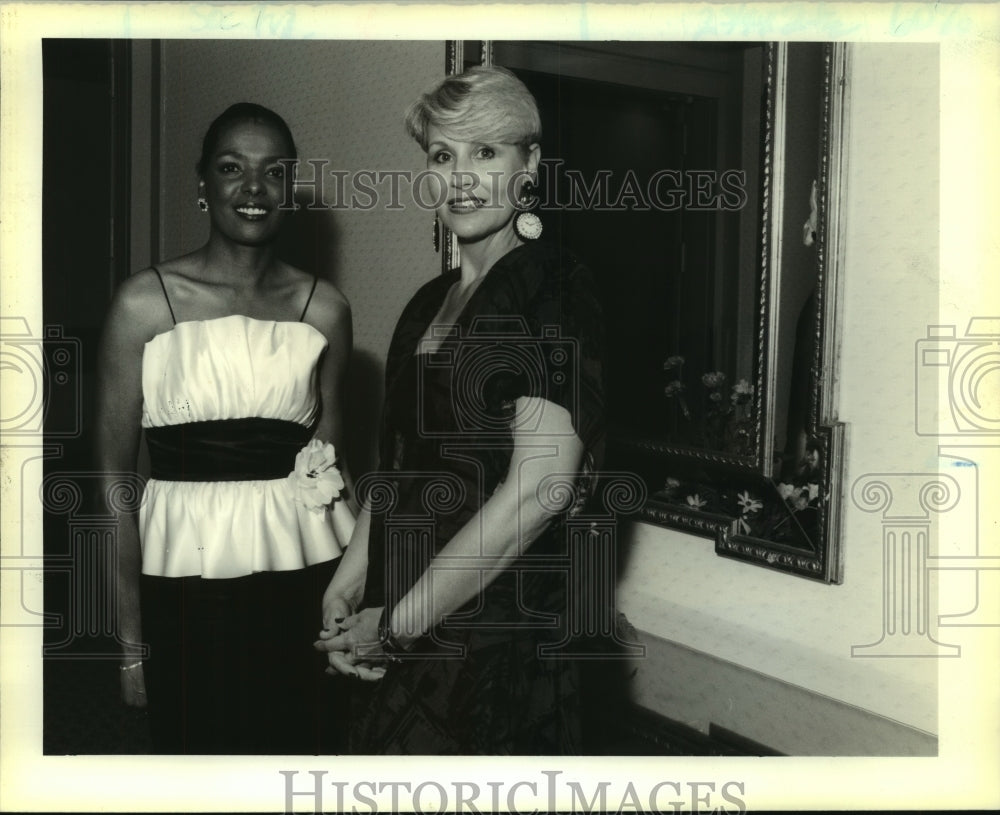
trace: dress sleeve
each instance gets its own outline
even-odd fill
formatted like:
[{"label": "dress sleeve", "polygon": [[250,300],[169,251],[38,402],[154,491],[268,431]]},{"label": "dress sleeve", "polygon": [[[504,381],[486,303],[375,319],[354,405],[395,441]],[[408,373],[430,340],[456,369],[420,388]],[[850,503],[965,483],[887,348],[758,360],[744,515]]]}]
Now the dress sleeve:
[{"label": "dress sleeve", "polygon": [[521,396],[540,397],[565,408],[570,414],[575,431],[587,450],[592,465],[598,466],[603,449],[605,396],[604,385],[605,338],[603,316],[596,283],[590,269],[575,263],[547,275],[533,296],[524,304],[523,316],[531,341],[531,365],[524,365],[518,375],[510,379],[508,395],[511,400]]}]

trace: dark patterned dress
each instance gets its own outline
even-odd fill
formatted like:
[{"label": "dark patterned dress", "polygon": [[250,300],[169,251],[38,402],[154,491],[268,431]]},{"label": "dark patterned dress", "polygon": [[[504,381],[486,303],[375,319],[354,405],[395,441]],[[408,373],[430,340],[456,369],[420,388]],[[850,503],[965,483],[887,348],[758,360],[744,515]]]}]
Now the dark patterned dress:
[{"label": "dark patterned dress", "polygon": [[[459,273],[456,269],[424,285],[406,307],[397,326],[387,359],[385,407],[380,445],[381,471],[358,485],[372,503],[372,517],[364,606],[395,606],[435,555],[478,511],[507,476],[513,448],[510,423],[517,398],[537,396],[567,408],[585,449],[585,468],[593,474],[603,451],[603,322],[592,273],[556,246],[538,242],[517,247],[493,266],[436,352],[420,353],[421,340]],[[384,679],[370,686],[357,706],[351,729],[352,752],[371,754],[570,754],[580,752],[579,681],[574,662],[542,651],[565,640],[568,574],[557,566],[565,560],[564,518],[558,518],[512,564],[474,598],[414,645],[412,659],[389,665]],[[575,508],[582,505],[590,478],[577,478]]]}]

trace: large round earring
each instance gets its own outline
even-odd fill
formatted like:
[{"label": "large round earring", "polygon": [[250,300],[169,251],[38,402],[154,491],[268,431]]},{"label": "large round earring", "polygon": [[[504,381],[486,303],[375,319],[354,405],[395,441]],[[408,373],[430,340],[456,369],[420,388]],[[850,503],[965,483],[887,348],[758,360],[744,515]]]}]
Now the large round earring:
[{"label": "large round earring", "polygon": [[514,229],[519,238],[526,241],[535,240],[541,236],[543,228],[541,220],[538,216],[530,212],[521,212],[514,218]]},{"label": "large round earring", "polygon": [[516,234],[522,240],[529,241],[538,239],[542,233],[543,227],[541,219],[529,210],[539,203],[535,185],[530,179],[523,184],[517,205],[521,211],[515,216],[513,225]]},{"label": "large round earring", "polygon": [[197,204],[199,208],[202,212],[208,212],[209,206],[207,200],[204,196],[199,196],[197,200]]}]

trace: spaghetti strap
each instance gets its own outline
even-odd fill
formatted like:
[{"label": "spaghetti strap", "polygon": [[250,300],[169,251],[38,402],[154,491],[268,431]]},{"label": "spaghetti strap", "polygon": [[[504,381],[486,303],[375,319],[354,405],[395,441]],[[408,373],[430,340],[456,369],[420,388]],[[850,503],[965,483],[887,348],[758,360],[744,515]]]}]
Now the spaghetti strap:
[{"label": "spaghetti strap", "polygon": [[164,282],[160,273],[156,266],[151,267],[155,273],[160,283],[174,326],[177,324],[176,318],[170,302]]},{"label": "spaghetti strap", "polygon": [[299,322],[303,321],[318,283],[318,277],[314,275],[313,283],[308,297],[300,317]]}]

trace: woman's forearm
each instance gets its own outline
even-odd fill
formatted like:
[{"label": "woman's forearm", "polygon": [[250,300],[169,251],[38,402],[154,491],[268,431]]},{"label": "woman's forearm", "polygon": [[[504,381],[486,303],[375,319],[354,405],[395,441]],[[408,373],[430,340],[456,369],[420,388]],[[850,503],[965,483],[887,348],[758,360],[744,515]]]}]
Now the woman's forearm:
[{"label": "woman's forearm", "polygon": [[434,627],[448,614],[457,610],[484,589],[539,537],[553,519],[552,508],[542,506],[533,490],[520,491],[508,481],[496,491],[480,510],[437,554],[429,567],[394,608],[390,620],[390,628],[400,642],[411,642]]},{"label": "woman's forearm", "polygon": [[142,642],[142,626],[140,600],[140,579],[142,568],[142,556],[137,521],[134,513],[120,512],[118,516],[117,542],[109,576],[116,600],[114,628],[126,659],[134,662],[137,658],[137,648]]},{"label": "woman's forearm", "polygon": [[[574,497],[575,482],[583,461],[584,447],[575,433],[569,412],[564,408],[536,397],[517,399],[513,437],[514,447],[506,478],[480,509],[435,556],[426,570],[391,612],[388,632],[404,645],[429,631],[447,615],[457,610],[481,591],[516,560],[542,533],[555,516],[568,509]],[[517,419],[526,415],[540,417],[534,430],[520,430],[529,425]]]},{"label": "woman's forearm", "polygon": [[366,508],[362,508],[357,516],[350,543],[341,559],[327,590],[328,595],[338,595],[346,598],[356,605],[360,601],[367,575],[368,561],[368,542],[370,523],[370,514]]}]

